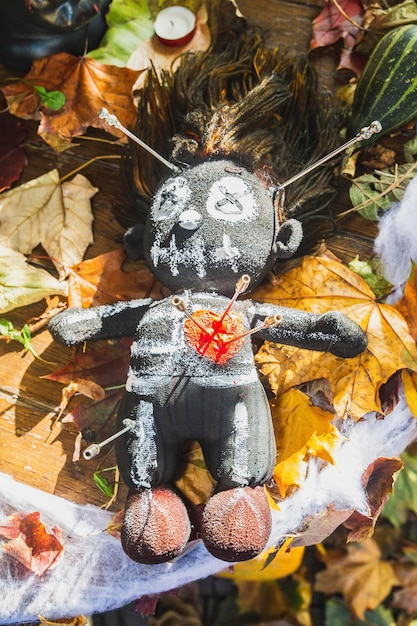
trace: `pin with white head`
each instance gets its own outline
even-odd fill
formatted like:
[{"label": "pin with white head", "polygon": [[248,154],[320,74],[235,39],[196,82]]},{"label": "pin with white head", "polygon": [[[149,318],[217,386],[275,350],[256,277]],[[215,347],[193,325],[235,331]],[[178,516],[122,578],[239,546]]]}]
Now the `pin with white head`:
[{"label": "pin with white head", "polygon": [[102,108],[97,113],[98,117],[106,122],[110,126],[117,128],[136,143],[146,150],[167,167],[175,172],[179,172],[181,170],[177,166],[170,162],[148,145],[131,132],[120,123],[117,117],[109,112],[106,108]]},{"label": "pin with white head", "polygon": [[124,418],[123,423],[125,427],[100,443],[94,443],[89,446],[84,450],[83,455],[84,460],[90,460],[94,458],[100,454],[102,448],[107,445],[111,443],[118,438],[123,435],[130,431],[132,431],[135,425],[135,420],[125,419]]}]

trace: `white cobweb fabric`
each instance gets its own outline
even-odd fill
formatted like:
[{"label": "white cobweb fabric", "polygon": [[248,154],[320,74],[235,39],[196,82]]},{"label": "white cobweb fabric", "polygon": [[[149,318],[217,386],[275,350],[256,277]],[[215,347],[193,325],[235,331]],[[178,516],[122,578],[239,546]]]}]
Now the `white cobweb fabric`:
[{"label": "white cobweb fabric", "polygon": [[[138,565],[124,554],[119,541],[104,531],[113,514],[91,505],[79,505],[16,482],[6,474],[0,474],[0,523],[13,512],[40,512],[43,523],[50,529],[55,525],[61,529],[65,546],[63,556],[55,569],[46,573],[42,579],[28,571],[24,576],[16,576],[16,561],[0,550],[0,624],[19,624],[36,620],[40,614],[49,620],[91,614],[117,608],[145,595],[166,591],[221,571],[228,565],[212,557],[200,542],[194,549],[172,563],[157,565]],[[398,456],[417,436],[417,424],[402,394],[399,403],[385,419],[378,419],[376,414],[369,414],[362,422],[344,422],[344,439],[334,454],[335,465],[326,464],[315,459],[310,460],[306,479],[300,489],[281,503],[279,511],[273,510],[273,525],[269,546],[280,544],[287,536],[297,535],[295,545],[315,544],[325,538],[355,510],[365,515],[369,513],[362,478],[364,472],[377,458]],[[417,211],[417,177],[409,185],[403,200],[382,218],[375,249],[383,261],[385,277],[394,285],[396,299],[400,295],[410,272],[411,259],[417,260],[417,232],[415,216]]]},{"label": "white cobweb fabric", "polygon": [[[226,564],[210,555],[201,543],[191,551],[173,563],[157,565],[142,565],[134,563],[124,553],[118,540],[103,531],[112,515],[93,505],[79,505],[19,483],[4,474],[0,474],[0,521],[15,511],[31,512],[39,510],[43,522],[49,529],[54,525],[59,526],[63,533],[65,547],[63,556],[55,569],[44,574],[42,579],[28,572],[24,577],[16,577],[15,561],[5,553],[0,553],[0,624],[10,624],[36,620],[40,614],[48,620],[106,611],[122,606],[144,595],[170,590],[191,581],[206,577],[225,568]],[[310,462],[307,477],[302,487],[280,505],[280,511],[273,511],[273,526],[269,545],[280,544],[285,537],[299,531],[298,545],[310,545],[322,540],[356,509],[366,515],[369,511],[361,479],[363,472],[376,458],[398,456],[417,435],[417,422],[411,414],[403,397],[389,417],[381,420],[371,413],[364,421],[349,424],[345,433],[346,438],[334,455],[335,465],[321,464],[314,460]]]},{"label": "white cobweb fabric", "polygon": [[379,233],[375,241],[375,251],[382,261],[382,268],[384,276],[394,287],[393,291],[387,300],[388,303],[393,303],[401,297],[403,290],[411,271],[411,261],[417,262],[417,176],[408,185],[402,201],[394,205],[382,217],[379,224]]}]

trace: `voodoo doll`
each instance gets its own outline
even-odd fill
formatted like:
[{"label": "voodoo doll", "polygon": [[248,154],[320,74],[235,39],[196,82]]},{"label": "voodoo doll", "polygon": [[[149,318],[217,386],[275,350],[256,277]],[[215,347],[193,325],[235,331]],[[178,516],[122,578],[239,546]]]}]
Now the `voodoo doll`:
[{"label": "voodoo doll", "polygon": [[[230,562],[251,559],[265,547],[271,529],[271,516],[264,486],[271,478],[276,460],[275,442],[268,400],[255,368],[250,336],[255,332],[259,338],[311,350],[328,351],[340,357],[351,358],[364,350],[368,342],[361,328],[339,312],[331,311],[322,315],[236,298],[257,285],[278,258],[292,257],[302,240],[302,225],[294,218],[280,223],[277,198],[284,188],[267,189],[256,176],[233,159],[211,158],[194,165],[177,166],[166,162],[171,171],[154,196],[143,234],[144,255],[153,273],[173,294],[158,302],[149,298],[108,304],[88,309],[70,309],[57,315],[48,326],[56,340],[71,345],[109,337],[134,336],[125,393],[118,413],[119,426],[126,432],[118,439],[118,464],[129,489],[121,535],[123,548],[131,558],[145,564],[168,561],[183,551],[192,531],[188,506],[173,484],[178,474],[183,446],[191,439],[200,442],[208,469],[217,484],[198,521],[192,520],[207,549],[216,557]],[[133,228],[124,236],[127,250],[137,247],[138,230]],[[119,122],[105,111],[100,114],[115,126]],[[363,130],[366,135],[378,129],[374,126]]]},{"label": "voodoo doll", "polygon": [[[163,300],[142,299],[64,311],[51,320],[49,327],[55,340],[70,345],[100,339],[134,336],[126,385],[118,414],[117,456],[122,478],[129,488],[121,533],[122,547],[134,561],[153,564],[166,562],[183,553],[190,536],[200,538],[211,555],[229,562],[251,559],[264,549],[271,531],[271,515],[265,488],[272,477],[277,455],[268,398],[255,369],[251,337],[350,358],[364,351],[368,340],[360,327],[336,310],[321,315],[249,300],[247,295],[266,275],[277,260],[291,258],[307,238],[317,240],[319,228],[301,226],[300,216],[320,214],[333,192],[331,157],[356,141],[365,139],[381,128],[374,122],[337,150],[338,108],[323,104],[317,94],[315,78],[309,65],[296,59],[289,60],[263,45],[262,38],[234,14],[232,3],[217,2],[212,23],[213,42],[207,52],[186,54],[174,73],[149,71],[139,95],[136,134],[123,127],[111,112],[99,111],[103,122],[117,127],[132,140],[124,171],[140,213],[126,224],[125,249],[131,259],[144,258],[154,275],[171,294]],[[193,508],[174,484],[180,470],[184,445],[197,440],[216,485],[202,512]],[[83,450],[86,459],[101,451],[98,443]]]}]

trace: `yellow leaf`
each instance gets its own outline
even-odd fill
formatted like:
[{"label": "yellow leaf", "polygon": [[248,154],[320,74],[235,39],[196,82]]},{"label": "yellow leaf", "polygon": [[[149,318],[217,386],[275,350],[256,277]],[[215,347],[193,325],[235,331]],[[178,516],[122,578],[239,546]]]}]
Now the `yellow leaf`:
[{"label": "yellow leaf", "polygon": [[278,551],[274,547],[264,551],[253,559],[235,564],[228,570],[221,572],[218,576],[226,578],[231,578],[237,580],[274,580],[286,577],[298,570],[302,562],[305,549],[304,547],[299,547],[291,548],[290,545],[293,539],[288,539],[281,547]]},{"label": "yellow leaf", "polygon": [[358,419],[370,411],[383,411],[377,390],[395,372],[406,367],[417,370],[417,349],[403,316],[393,307],[378,302],[364,279],[336,260],[330,258],[306,256],[302,264],[283,275],[275,286],[267,285],[257,289],[253,295],[254,299],[318,313],[334,310],[340,311],[361,326],[368,336],[368,349],[354,358],[345,359],[326,353],[309,351],[267,343],[262,347],[257,356],[257,361],[263,374],[268,377],[272,390],[277,394],[291,387],[316,378],[324,377],[330,381],[334,394],[334,406],[340,417],[348,416]]},{"label": "yellow leaf", "polygon": [[62,280],[68,274],[67,268],[81,261],[88,246],[93,240],[92,231],[93,217],[89,200],[97,191],[84,176],[78,175],[71,181],[61,185],[57,169],[43,175],[2,194],[0,201],[0,218],[1,222],[0,245],[6,246],[23,254],[29,254],[37,245],[41,244],[56,266]]},{"label": "yellow leaf", "polygon": [[179,478],[175,483],[177,487],[186,497],[189,501],[195,505],[206,503],[212,492],[216,484],[207,469],[200,445],[196,442],[192,442],[189,448],[184,455],[185,466]]},{"label": "yellow leaf", "polygon": [[407,403],[413,416],[417,419],[417,373],[412,371],[411,372],[404,368],[401,373],[402,381],[405,395]]},{"label": "yellow leaf", "polygon": [[375,610],[398,582],[392,565],[388,562],[382,560],[380,551],[376,543],[372,538],[360,543],[349,544],[347,551],[341,557],[338,553],[328,552],[325,558],[327,569],[316,574],[316,590],[329,594],[342,593],[345,599],[357,617],[364,620],[364,614],[366,610]]},{"label": "yellow leaf", "polygon": [[90,200],[98,191],[82,174],[78,174],[71,180],[62,184],[63,211],[61,215],[55,215],[55,223],[50,222],[45,235],[46,250],[51,258],[59,260],[58,269],[61,279],[68,275],[68,268],[78,263],[83,259],[86,249],[93,241],[93,234],[92,230],[93,214],[91,209]]},{"label": "yellow leaf", "polygon": [[291,389],[272,402],[271,407],[277,443],[278,461],[274,471],[274,477],[282,497],[286,497],[288,489],[300,486],[306,474],[308,460],[312,457],[317,457],[327,462],[333,463],[332,451],[343,438],[331,422],[334,418],[334,414],[323,410],[317,406],[313,406],[308,396],[298,389]]},{"label": "yellow leaf", "polygon": [[57,294],[66,296],[68,292],[68,284],[64,281],[59,281],[48,272],[39,268],[36,268],[28,264],[25,256],[7,247],[0,245],[0,313],[5,313],[17,307],[24,306],[37,302],[50,295]]}]

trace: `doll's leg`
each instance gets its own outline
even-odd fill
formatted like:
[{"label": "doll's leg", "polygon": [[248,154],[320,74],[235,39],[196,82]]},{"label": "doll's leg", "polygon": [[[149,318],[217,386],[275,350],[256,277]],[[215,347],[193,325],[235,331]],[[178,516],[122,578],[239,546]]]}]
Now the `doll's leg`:
[{"label": "doll's leg", "polygon": [[261,485],[271,478],[276,460],[276,451],[269,405],[262,385],[258,381],[250,385],[229,389],[222,402],[223,414],[212,426],[220,430],[221,442],[207,443],[204,447],[207,465],[212,473],[219,480],[217,491],[209,500],[204,510],[201,531],[204,542],[208,550],[215,556],[226,561],[240,561],[252,558],[262,551],[268,539],[271,529],[271,513],[264,489]]},{"label": "doll's leg", "polygon": [[134,394],[127,394],[121,407],[120,415],[135,420],[136,425],[133,433],[128,435],[118,446],[118,461],[122,476],[130,488],[126,504],[121,536],[123,548],[130,558],[141,563],[154,563],[166,562],[182,551],[190,537],[191,527],[186,508],[182,500],[169,482],[174,480],[180,458],[180,445],[174,433],[170,431],[168,419],[161,427],[164,417],[159,406],[147,400],[140,399]]}]

